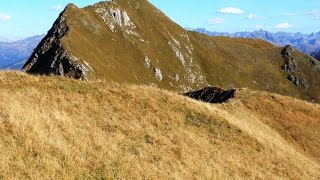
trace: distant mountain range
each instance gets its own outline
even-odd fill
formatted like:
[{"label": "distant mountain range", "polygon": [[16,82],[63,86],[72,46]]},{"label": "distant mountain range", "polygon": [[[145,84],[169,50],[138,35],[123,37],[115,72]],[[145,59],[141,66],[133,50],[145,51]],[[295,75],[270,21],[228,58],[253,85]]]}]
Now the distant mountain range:
[{"label": "distant mountain range", "polygon": [[31,54],[33,50],[38,44],[44,36],[42,35],[38,35],[36,36],[30,37],[22,40],[11,42],[1,42],[0,40],[0,69],[21,69],[26,60],[28,59]]},{"label": "distant mountain range", "polygon": [[[320,50],[320,32],[308,34],[298,33],[291,33],[281,32],[273,33],[266,31],[261,30],[250,32],[238,32],[234,33],[218,32],[210,32],[203,28],[199,28],[195,29],[191,29],[191,30],[202,33],[212,36],[222,36],[240,38],[256,38],[264,40],[269,42],[278,46],[282,46],[291,45],[298,49],[299,50],[309,55],[315,54],[317,53],[315,52]],[[317,58],[320,58],[318,55]]]},{"label": "distant mountain range", "polygon": [[7,37],[1,36],[0,37],[0,42],[11,42],[11,40],[6,38]]}]

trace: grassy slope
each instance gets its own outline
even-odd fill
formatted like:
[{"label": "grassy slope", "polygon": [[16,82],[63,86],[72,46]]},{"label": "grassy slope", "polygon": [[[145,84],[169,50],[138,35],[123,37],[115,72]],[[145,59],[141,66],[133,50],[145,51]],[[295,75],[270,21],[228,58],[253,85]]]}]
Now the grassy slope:
[{"label": "grassy slope", "polygon": [[310,104],[296,99],[287,98],[282,96],[276,95],[259,94],[259,95],[248,98],[244,100],[245,106],[252,112],[258,116],[260,120],[275,129],[288,141],[293,144],[297,147],[303,152],[307,154],[311,157],[320,162],[320,142],[316,139],[319,139],[320,135],[320,122],[319,113],[320,111],[319,106]]},{"label": "grassy slope", "polygon": [[[187,178],[197,177],[202,179],[209,178],[249,177],[260,178],[320,178],[320,171],[318,151],[319,141],[319,124],[316,116],[320,111],[320,106],[296,100],[292,98],[246,90],[240,91],[235,99],[224,105],[211,105],[198,102],[167,91],[144,86],[119,85],[100,82],[85,83],[61,78],[31,76],[15,72],[0,72],[0,176],[7,178],[50,178],[60,179],[109,177],[114,178],[129,178],[138,177],[150,179]],[[303,121],[305,126],[300,126],[296,121]],[[286,126],[290,126],[291,130],[282,130]]]},{"label": "grassy slope", "polygon": [[[162,88],[181,92],[191,88],[195,90],[203,87],[208,84],[227,88],[232,87],[246,87],[256,90],[268,90],[277,93],[303,99],[320,101],[320,73],[316,70],[307,56],[296,52],[294,56],[299,62],[298,74],[307,79],[312,88],[306,90],[296,86],[287,79],[288,74],[281,69],[285,62],[281,54],[281,49],[262,40],[225,38],[226,37],[211,37],[197,33],[186,31],[145,0],[118,0],[116,4],[112,3],[101,3],[81,9],[71,4],[64,13],[67,17],[67,22],[70,27],[70,33],[61,39],[66,49],[82,61],[87,61],[93,69],[92,78],[122,83],[145,84],[152,84]],[[111,32],[108,26],[95,11],[100,8],[107,10],[111,8],[125,10],[135,25],[135,28],[122,27],[115,25],[116,32]],[[169,42],[174,44],[175,40],[179,42],[179,46],[175,45],[183,55],[187,65],[183,66],[170,46]],[[163,77],[162,82],[157,79],[154,72],[154,68],[160,69]],[[145,56],[150,59],[151,67],[147,68],[145,64]],[[139,37],[127,34],[124,29],[136,32]],[[179,74],[179,81],[174,80],[175,74]],[[190,77],[204,78],[191,81]]]},{"label": "grassy slope", "polygon": [[[277,47],[267,42],[257,39],[242,39],[223,37],[211,37],[196,33],[192,33],[193,44],[198,47],[197,52],[200,57],[199,61],[201,65],[202,70],[206,76],[210,84],[226,88],[235,87],[246,87],[252,89],[263,91],[269,90],[269,91],[302,99],[320,101],[320,83],[319,85],[320,76],[319,69],[316,69],[312,63],[315,60],[299,52],[295,52],[293,56],[298,63],[298,74],[306,79],[311,86],[308,90],[296,86],[287,79],[288,74],[280,68],[285,64],[285,61],[281,54],[282,48]],[[212,47],[209,49],[207,48],[210,43]]]}]

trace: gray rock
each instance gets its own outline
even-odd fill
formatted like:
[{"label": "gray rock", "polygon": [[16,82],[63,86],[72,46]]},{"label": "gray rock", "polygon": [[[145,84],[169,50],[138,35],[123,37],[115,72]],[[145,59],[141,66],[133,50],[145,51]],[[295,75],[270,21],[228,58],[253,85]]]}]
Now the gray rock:
[{"label": "gray rock", "polygon": [[291,73],[295,71],[296,69],[296,68],[295,64],[291,63],[289,63],[285,64],[282,68],[283,70],[289,73]]},{"label": "gray rock", "polygon": [[194,99],[206,102],[213,103],[221,103],[225,102],[234,97],[236,90],[234,89],[226,90],[216,87],[206,87],[200,90],[186,93],[184,95]]},{"label": "gray rock", "polygon": [[303,78],[297,77],[293,75],[289,75],[288,77],[288,81],[289,80],[295,84],[295,85],[299,87],[303,87],[305,89],[309,89],[310,87],[310,83],[309,85],[308,81]]},{"label": "gray rock", "polygon": [[35,50],[23,67],[23,71],[33,74],[39,74],[50,75],[50,74],[68,77],[83,80],[87,79],[86,74],[86,69],[83,65],[70,55],[66,49],[65,49],[60,41],[60,37],[61,38],[68,33],[69,29],[64,16],[64,10],[55,22],[53,26],[48,33],[40,43]]},{"label": "gray rock", "polygon": [[293,52],[297,51],[296,50],[293,46],[289,45],[287,45],[287,47],[286,45],[282,51],[282,55],[287,58],[291,57]]}]

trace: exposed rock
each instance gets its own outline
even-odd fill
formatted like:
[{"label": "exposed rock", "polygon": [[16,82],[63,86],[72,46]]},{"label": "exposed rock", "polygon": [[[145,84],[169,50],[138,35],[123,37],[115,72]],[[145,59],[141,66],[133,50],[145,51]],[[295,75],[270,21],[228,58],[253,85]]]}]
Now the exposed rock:
[{"label": "exposed rock", "polygon": [[305,61],[309,63],[310,66],[311,64],[312,72],[320,73],[320,61],[312,57],[308,57],[310,58],[305,58]]},{"label": "exposed rock", "polygon": [[222,103],[227,101],[231,98],[233,98],[236,91],[235,89],[227,90],[222,89],[217,87],[205,87],[205,88],[200,90],[186,93],[184,95],[194,99],[199,100],[206,102],[213,103]]},{"label": "exposed rock", "polygon": [[[64,76],[77,79],[82,79],[82,80],[86,79],[86,74],[87,68],[83,65],[77,62],[77,60],[69,55],[68,51],[65,49],[59,39],[64,36],[68,33],[69,29],[68,25],[67,25],[65,16],[63,11],[55,22],[53,26],[48,33],[40,43],[24,66],[23,71],[33,74],[44,74],[48,75],[50,74]],[[66,9],[71,6],[75,9],[75,5],[69,5]]]},{"label": "exposed rock", "polygon": [[297,51],[296,50],[293,46],[287,45],[287,47],[286,45],[282,51],[282,55],[287,58],[291,56],[293,52]]},{"label": "exposed rock", "polygon": [[296,86],[303,87],[304,89],[308,89],[310,88],[310,84],[303,78],[300,78],[293,75],[289,75],[291,76],[288,76],[288,80],[292,81]]},{"label": "exposed rock", "polygon": [[[282,69],[288,73],[289,75],[287,79],[292,82],[295,86],[304,88],[305,89],[309,89],[310,87],[310,85],[306,79],[302,77],[301,76],[298,71],[298,67],[296,61],[293,57],[293,55],[292,53],[296,51],[293,46],[287,45],[289,46],[284,47],[282,51],[282,54],[286,61],[286,62],[282,67]],[[312,61],[311,59],[310,61]]]},{"label": "exposed rock", "polygon": [[286,60],[286,62],[282,67],[283,70],[289,73],[291,73],[295,72],[297,68],[296,65],[295,60],[292,56],[292,53],[296,51],[293,46],[288,45],[284,47],[281,53]]},{"label": "exposed rock", "polygon": [[162,81],[163,78],[161,70],[159,68],[155,68],[154,71],[155,75],[158,80]]},{"label": "exposed rock", "polygon": [[296,67],[294,63],[289,63],[285,64],[283,67],[282,65],[282,69],[289,73],[291,73],[295,71],[296,69]]}]

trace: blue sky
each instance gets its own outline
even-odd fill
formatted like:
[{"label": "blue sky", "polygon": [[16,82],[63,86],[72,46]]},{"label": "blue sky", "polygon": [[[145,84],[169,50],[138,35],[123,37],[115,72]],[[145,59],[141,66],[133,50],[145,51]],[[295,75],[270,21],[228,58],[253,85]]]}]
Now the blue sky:
[{"label": "blue sky", "polygon": [[[148,0],[153,4],[167,14],[173,20],[182,26],[192,28],[203,27],[211,31],[229,32],[244,31],[250,31],[262,29],[274,32],[280,31],[291,32],[299,32],[308,33],[320,31],[320,0],[270,0],[266,1],[256,0],[201,0],[197,1],[187,0]],[[0,37],[5,37],[9,39],[22,38],[29,36],[46,33],[65,5],[71,2],[76,4],[81,7],[98,2],[97,0],[33,0],[29,1],[17,0],[0,0]]]}]

